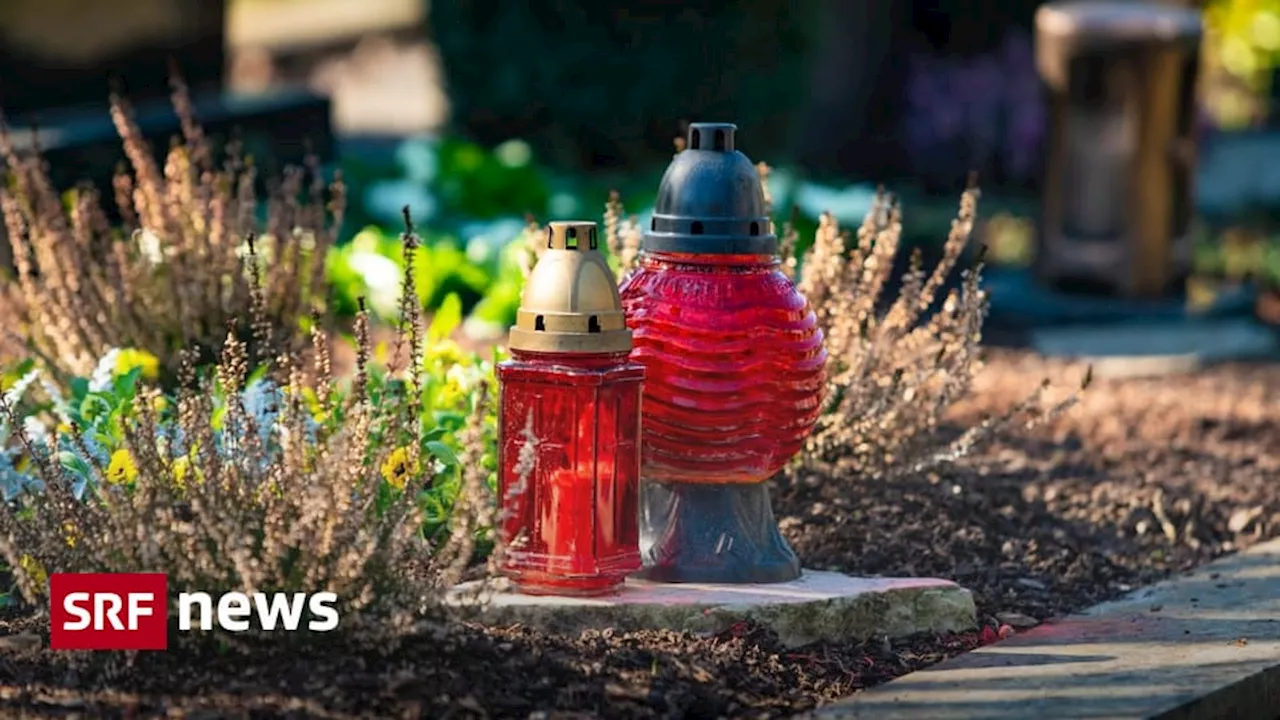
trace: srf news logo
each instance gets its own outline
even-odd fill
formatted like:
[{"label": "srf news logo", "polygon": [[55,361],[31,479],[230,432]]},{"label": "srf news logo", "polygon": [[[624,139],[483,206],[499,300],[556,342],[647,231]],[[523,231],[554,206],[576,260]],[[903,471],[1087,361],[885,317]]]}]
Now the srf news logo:
[{"label": "srf news logo", "polygon": [[[168,643],[168,584],[166,575],[157,573],[73,574],[50,574],[51,650],[166,650]],[[261,629],[294,631],[300,628],[304,608],[310,611],[309,631],[326,632],[338,627],[339,616],[333,605],[338,601],[334,593],[223,593],[216,601],[206,592],[178,594],[179,631],[189,631],[197,624],[201,630],[211,630],[214,625],[231,632],[244,632],[254,627],[249,618],[256,616]]]}]

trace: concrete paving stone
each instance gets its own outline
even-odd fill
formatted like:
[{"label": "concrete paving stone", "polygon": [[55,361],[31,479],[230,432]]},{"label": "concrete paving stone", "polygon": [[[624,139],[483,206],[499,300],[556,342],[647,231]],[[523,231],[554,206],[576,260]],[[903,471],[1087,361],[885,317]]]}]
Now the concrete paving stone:
[{"label": "concrete paving stone", "polygon": [[1276,720],[1280,715],[1280,539],[1209,564],[1194,572],[1137,591],[1124,598],[1036,628],[798,717],[809,720],[880,719],[977,720],[1087,718],[1194,720],[1210,718]]},{"label": "concrete paving stone", "polygon": [[1162,375],[1189,371],[1210,363],[1273,357],[1280,353],[1280,334],[1250,320],[1212,320],[1174,323],[1130,324],[1036,329],[1030,334],[1031,344],[1036,351],[1046,355],[1072,357],[1092,362],[1097,376],[1122,377]]},{"label": "concrete paving stone", "polygon": [[666,629],[718,633],[741,621],[755,621],[775,631],[784,644],[793,647],[820,640],[860,640],[883,636],[900,637],[923,632],[958,632],[976,627],[976,609],[971,592],[950,581],[924,578],[863,578],[828,572],[806,570],[799,580],[784,583],[740,585],[669,584],[629,579],[620,595],[588,598],[522,595],[512,592],[501,582],[489,588],[474,582],[455,587],[447,599],[452,605],[472,611],[478,621],[494,624],[518,623],[563,633],[609,628],[623,630]]}]

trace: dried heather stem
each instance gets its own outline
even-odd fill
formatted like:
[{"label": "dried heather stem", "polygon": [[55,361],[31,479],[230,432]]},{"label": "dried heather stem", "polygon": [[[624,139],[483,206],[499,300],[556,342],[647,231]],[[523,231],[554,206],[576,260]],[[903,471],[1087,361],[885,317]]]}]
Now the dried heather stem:
[{"label": "dried heather stem", "polygon": [[[322,194],[314,188],[306,205],[287,197],[272,205],[266,226],[279,232],[258,234],[258,250],[271,259],[256,290],[243,270],[240,239],[258,230],[255,173],[232,143],[222,167],[216,167],[182,80],[174,78],[173,103],[182,124],[182,138],[171,147],[162,164],[156,162],[126,102],[117,97],[111,101],[111,115],[127,157],[129,170],[117,173],[111,193],[123,219],[124,229],[111,228],[97,192],[79,189],[70,208],[65,207],[40,154],[21,155],[1,130],[0,150],[10,181],[0,193],[0,205],[17,268],[17,292],[6,293],[16,323],[26,328],[35,351],[52,361],[59,375],[87,375],[99,357],[111,347],[139,348],[159,357],[166,372],[176,372],[179,361],[174,349],[194,345],[215,349],[228,320],[238,318],[269,326],[290,347],[306,338],[294,338],[303,298],[324,298],[323,254],[332,244],[345,199],[340,180],[333,185],[328,211],[336,221],[326,226]],[[289,170],[282,185],[285,193],[299,190],[300,174]],[[311,249],[297,247],[304,237]],[[243,328],[261,334],[261,328]]]},{"label": "dried heather stem", "polygon": [[822,215],[815,241],[801,262],[797,288],[807,297],[824,334],[829,363],[824,409],[796,467],[820,468],[837,474],[886,479],[918,472],[961,457],[994,432],[1019,418],[1054,417],[1069,408],[1074,398],[1044,410],[1037,393],[1002,417],[989,419],[952,443],[945,443],[936,430],[948,409],[968,392],[981,365],[979,347],[987,306],[981,286],[981,264],[962,271],[959,290],[949,292],[939,310],[927,315],[966,247],[977,212],[978,190],[972,185],[963,195],[938,265],[927,275],[916,251],[897,295],[884,313],[879,311],[902,235],[901,209],[881,188],[851,247],[832,215]]}]

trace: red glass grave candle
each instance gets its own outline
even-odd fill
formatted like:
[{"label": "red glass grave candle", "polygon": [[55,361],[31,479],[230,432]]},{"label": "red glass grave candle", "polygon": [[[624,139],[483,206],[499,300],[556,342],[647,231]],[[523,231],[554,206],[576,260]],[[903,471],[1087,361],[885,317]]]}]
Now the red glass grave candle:
[{"label": "red glass grave candle", "polygon": [[632,358],[645,366],[640,535],[646,578],[673,582],[781,582],[799,577],[799,561],[777,529],[765,483],[799,450],[819,415],[826,361],[822,335],[804,297],[780,270],[777,245],[754,164],[734,147],[734,124],[692,123],[685,150],[676,155],[662,181],[652,223],[644,236],[638,268],[622,282],[621,298],[634,339]]},{"label": "red glass grave candle", "polygon": [[[641,567],[638,545],[638,494],[641,391],[645,368],[629,360],[632,337],[625,324],[614,275],[598,251],[597,226],[588,222],[556,222],[548,229],[548,248],[526,281],[516,325],[511,331],[509,343],[512,359],[497,366],[500,389],[499,436],[499,483],[503,505],[502,536],[508,545],[502,569],[522,593],[588,596],[616,592],[627,576]],[[532,463],[522,479],[522,450],[532,442]]]}]

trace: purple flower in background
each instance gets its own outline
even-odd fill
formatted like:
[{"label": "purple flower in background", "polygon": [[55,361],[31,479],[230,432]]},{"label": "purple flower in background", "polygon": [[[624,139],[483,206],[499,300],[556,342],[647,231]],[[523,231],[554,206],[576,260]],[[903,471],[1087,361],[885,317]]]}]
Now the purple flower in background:
[{"label": "purple flower in background", "polygon": [[917,55],[909,59],[904,133],[912,163],[928,172],[951,174],[997,162],[1014,181],[1027,180],[1036,169],[1045,131],[1045,115],[1030,35],[1022,32],[1010,32],[997,52],[970,58]]}]

